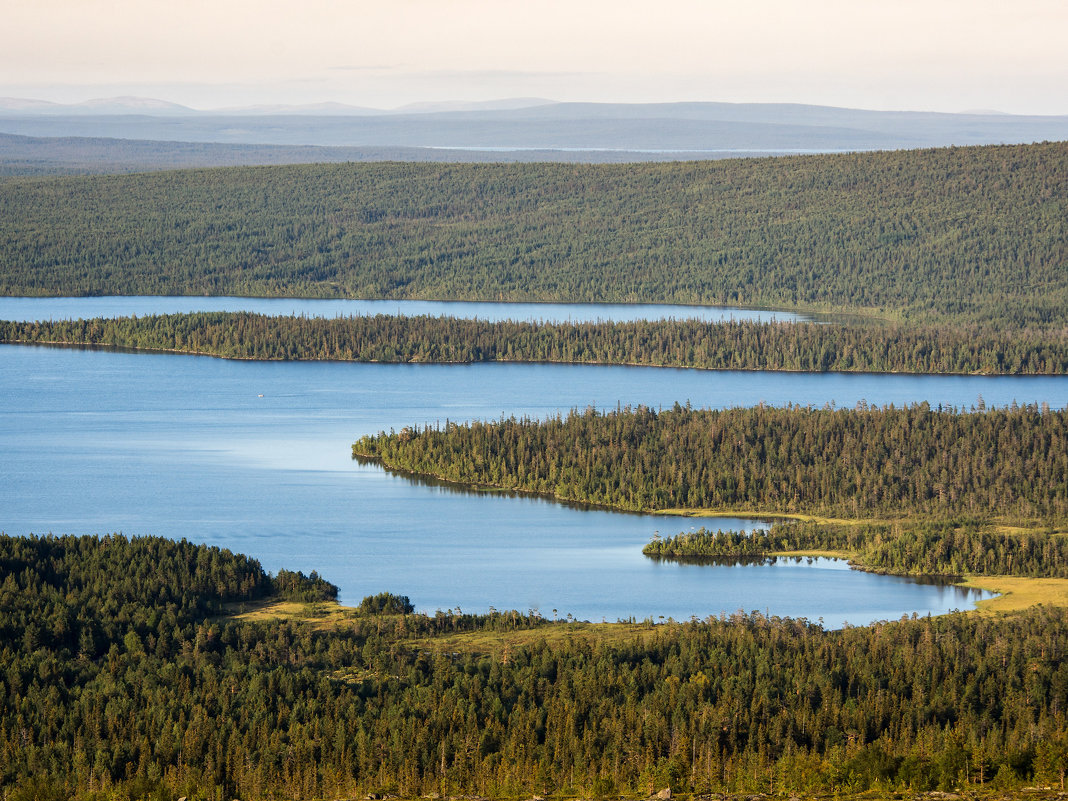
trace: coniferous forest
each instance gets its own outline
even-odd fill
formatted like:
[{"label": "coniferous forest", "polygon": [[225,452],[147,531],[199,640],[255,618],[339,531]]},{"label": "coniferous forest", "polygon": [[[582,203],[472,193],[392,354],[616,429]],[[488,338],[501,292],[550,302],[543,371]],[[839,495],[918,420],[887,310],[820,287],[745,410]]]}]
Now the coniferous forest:
[{"label": "coniferous forest", "polygon": [[589,627],[516,613],[412,615],[406,598],[377,595],[335,626],[226,614],[236,602],[273,601],[286,592],[327,599],[333,589],[314,576],[272,580],[253,560],[211,547],[156,539],[0,537],[0,781],[14,799],[82,797],[139,799],[332,798],[371,793],[413,796],[429,794],[643,796],[667,786],[678,792],[812,794],[993,788],[1005,791],[1033,783],[1060,786],[1068,763],[1068,624],[1062,612],[1037,608],[1010,619],[958,614],[828,632],[808,623],[752,614],[680,623]]},{"label": "coniferous forest", "polygon": [[1032,521],[1068,521],[1068,412],[1030,406],[969,412],[918,405],[902,408],[815,409],[766,407],[699,410],[677,404],[662,411],[642,407],[600,411],[592,408],[543,421],[516,418],[404,430],[363,437],[353,444],[353,457],[375,459],[388,468],[435,476],[444,480],[544,494],[565,500],[636,511],[683,509],[813,514],[847,518],[964,515]]},{"label": "coniferous forest", "polygon": [[806,552],[844,552],[850,554],[852,566],[875,572],[927,576],[991,575],[1068,578],[1068,536],[1049,527],[1046,531],[1001,532],[987,520],[966,517],[936,520],[835,524],[806,521],[777,522],[770,529],[746,532],[700,529],[667,537],[656,537],[644,547],[643,553],[652,558],[709,563],[737,559],[770,559],[781,553]]},{"label": "coniferous forest", "polygon": [[1068,370],[1068,328],[1058,332],[1003,330],[991,325],[940,326],[926,325],[848,325],[815,323],[662,321],[563,323],[492,322],[442,317],[400,317],[384,316],[323,319],[220,312],[70,321],[0,322],[0,342],[78,345],[185,352],[241,359],[309,359],[372,362],[471,362],[504,361],[620,364],[711,369],[751,369],[804,371],[1021,374],[1065,374]]},{"label": "coniferous forest", "polygon": [[[1063,608],[1039,605],[1010,616],[955,614],[830,631],[813,622],[741,613],[702,620],[595,625],[546,621],[534,611],[416,614],[410,599],[382,590],[348,611],[336,608],[337,588],[316,573],[266,573],[255,559],[210,546],[152,538],[0,536],[0,797],[5,801],[205,801],[440,796],[636,798],[664,789],[699,795],[881,795],[959,790],[1004,793],[1035,785],[1063,790],[1068,764],[1068,619]],[[151,174],[0,178],[0,295],[182,294],[723,304],[829,313],[824,323],[661,322],[556,324],[381,316],[330,320],[220,313],[0,324],[0,341],[189,352],[239,359],[320,359],[389,362],[549,361],[731,369],[1064,375],[1068,368],[1068,142],[1046,144],[657,164],[340,164],[174,171]],[[928,407],[695,409],[678,404],[671,408],[585,409],[546,420],[508,419],[386,432],[358,439],[351,452],[391,469],[627,510],[740,512],[795,517],[750,535],[702,530],[654,539],[644,552],[654,559],[761,560],[792,552],[844,552],[861,569],[908,575],[1068,579],[1068,411],[1041,406],[965,410]]]},{"label": "coniferous forest", "polygon": [[986,322],[1009,328],[1065,326],[1068,297],[1065,244],[1068,240],[1068,143],[1058,143],[676,163],[609,165],[340,164],[177,171],[135,175],[5,179],[0,182],[0,293],[8,295],[185,294],[384,298],[674,302],[862,312],[940,322]]}]

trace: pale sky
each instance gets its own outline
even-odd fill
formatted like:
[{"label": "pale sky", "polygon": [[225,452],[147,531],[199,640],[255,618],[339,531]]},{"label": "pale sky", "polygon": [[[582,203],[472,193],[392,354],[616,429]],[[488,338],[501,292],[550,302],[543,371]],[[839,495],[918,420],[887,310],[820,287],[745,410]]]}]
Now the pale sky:
[{"label": "pale sky", "polygon": [[1068,114],[1068,0],[547,0],[102,0],[0,0],[0,96],[30,97],[67,103],[120,94],[155,97],[199,108],[270,103],[340,102],[386,108],[418,101],[479,100],[532,96],[567,101],[660,102],[691,100],[742,102],[797,102],[866,108],[953,111],[989,109],[1015,113]]}]

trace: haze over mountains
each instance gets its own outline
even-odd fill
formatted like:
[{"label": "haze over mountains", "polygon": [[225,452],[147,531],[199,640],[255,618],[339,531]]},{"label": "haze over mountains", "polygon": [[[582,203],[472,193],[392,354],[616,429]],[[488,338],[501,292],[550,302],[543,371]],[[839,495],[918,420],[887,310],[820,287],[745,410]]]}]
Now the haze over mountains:
[{"label": "haze over mountains", "polygon": [[263,106],[203,111],[152,98],[119,97],[66,105],[0,97],[0,135],[0,168],[5,172],[71,171],[109,171],[197,166],[363,160],[501,161],[607,161],[697,159],[817,152],[878,150],[1068,140],[1068,116],[1019,116],[994,112],[950,113],[864,110],[794,104],[746,104],[705,102],[640,104],[562,103],[536,98],[516,98],[490,102],[417,104],[388,111],[329,103],[300,106]]},{"label": "haze over mountains", "polygon": [[494,110],[514,109],[555,103],[543,98],[512,98],[490,101],[455,101],[411,103],[395,109],[381,109],[328,101],[319,103],[255,105],[202,110],[160,99],[134,96],[118,96],[91,99],[77,103],[64,104],[29,98],[0,97],[0,113],[55,114],[59,115],[133,113],[188,115],[267,114],[316,114],[375,115],[449,111]]}]

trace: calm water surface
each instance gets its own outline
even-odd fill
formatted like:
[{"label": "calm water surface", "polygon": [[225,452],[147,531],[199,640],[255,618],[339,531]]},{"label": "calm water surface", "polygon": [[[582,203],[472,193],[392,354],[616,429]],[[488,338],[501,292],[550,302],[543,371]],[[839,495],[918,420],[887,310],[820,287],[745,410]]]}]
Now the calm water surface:
[{"label": "calm water surface", "polygon": [[778,321],[794,321],[810,319],[802,315],[781,311],[770,311],[722,307],[651,304],[594,304],[512,303],[398,300],[333,300],[235,297],[155,296],[107,296],[46,298],[0,297],[0,320],[33,321],[217,311],[244,311],[277,316],[291,315],[327,318],[381,314],[403,316],[445,316],[492,321],[507,320],[561,322],[625,321],[672,319]]},{"label": "calm water surface", "polygon": [[[582,510],[528,497],[466,492],[402,478],[350,460],[350,443],[360,435],[403,425],[527,415],[537,418],[589,405],[644,404],[658,407],[688,400],[698,407],[797,403],[815,406],[920,402],[970,407],[981,394],[988,405],[1047,402],[1058,409],[1068,404],[1068,380],[1062,378],[741,373],[595,366],[492,364],[444,366],[290,362],[234,362],[210,358],[0,345],[0,529],[15,535],[33,532],[154,534],[213,543],[258,557],[267,569],[317,570],[341,586],[343,603],[384,589],[409,595],[419,609],[531,609],[592,620],[668,616],[678,619],[753,610],[824,620],[829,627],[969,607],[977,594],[852,571],[840,562],[817,560],[767,566],[715,567],[654,563],[641,556],[640,547],[654,534],[690,529],[693,520]],[[723,520],[721,527],[743,527],[743,521]]]}]

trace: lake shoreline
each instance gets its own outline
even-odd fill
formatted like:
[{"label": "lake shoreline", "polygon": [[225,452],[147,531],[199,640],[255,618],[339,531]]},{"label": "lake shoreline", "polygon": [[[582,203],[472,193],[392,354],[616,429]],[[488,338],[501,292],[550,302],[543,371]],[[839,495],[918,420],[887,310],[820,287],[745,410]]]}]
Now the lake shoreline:
[{"label": "lake shoreline", "polygon": [[[385,586],[409,594],[420,608],[483,609],[488,599],[511,608],[557,608],[585,619],[699,615],[770,607],[772,613],[856,624],[918,612],[936,614],[973,605],[965,596],[910,587],[831,564],[729,570],[722,572],[646,565],[639,549],[670,519],[566,506],[558,501],[497,491],[468,495],[443,486],[425,486],[352,462],[350,445],[361,435],[420,422],[496,419],[502,415],[539,419],[590,405],[647,404],[669,408],[676,399],[711,406],[799,401],[819,407],[831,399],[850,407],[860,399],[962,404],[981,391],[988,403],[1062,397],[1060,379],[837,378],[689,371],[657,372],[608,367],[502,364],[491,367],[170,359],[167,354],[120,353],[110,349],[0,347],[0,392],[6,409],[0,434],[10,478],[0,490],[1,526],[10,533],[37,531],[105,532],[117,529],[132,535],[195,536],[259,559],[269,569],[314,570],[327,565],[345,603]],[[753,524],[726,520],[719,525],[750,528]]]}]

